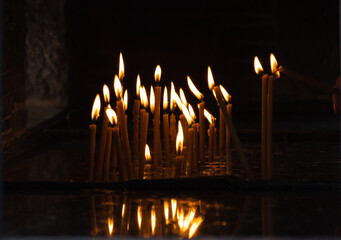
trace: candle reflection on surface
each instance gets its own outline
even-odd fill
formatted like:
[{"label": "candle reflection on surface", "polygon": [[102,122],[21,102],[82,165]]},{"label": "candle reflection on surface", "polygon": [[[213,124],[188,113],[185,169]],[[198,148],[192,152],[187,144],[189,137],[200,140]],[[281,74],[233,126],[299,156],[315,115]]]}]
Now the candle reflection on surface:
[{"label": "candle reflection on surface", "polygon": [[137,209],[137,218],[139,231],[141,231],[142,221],[142,210],[140,204]]},{"label": "candle reflection on surface", "polygon": [[108,228],[109,236],[111,236],[113,232],[114,221],[113,217],[108,217]]},{"label": "candle reflection on surface", "polygon": [[151,225],[152,235],[156,234],[155,233],[156,219],[155,206],[153,205],[151,209]]}]

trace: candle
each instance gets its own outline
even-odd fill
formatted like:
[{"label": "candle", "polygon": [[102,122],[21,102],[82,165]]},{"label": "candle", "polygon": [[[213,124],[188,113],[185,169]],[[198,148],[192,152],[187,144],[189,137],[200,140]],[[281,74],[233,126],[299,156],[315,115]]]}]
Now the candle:
[{"label": "candle", "polygon": [[[261,135],[261,172],[262,180],[266,180],[267,172],[267,127],[268,129],[267,122],[267,116],[268,108],[267,110],[268,104],[267,105],[268,85],[268,74],[263,74],[262,79],[262,114]],[[260,74],[263,73],[263,69],[261,64],[257,56],[254,59],[254,66],[256,74]]]},{"label": "candle", "polygon": [[204,113],[205,117],[206,117],[210,124],[209,127],[208,131],[209,143],[209,153],[208,158],[209,156],[209,161],[212,162],[214,158],[214,138],[215,120],[214,118],[205,108]]},{"label": "candle", "polygon": [[92,124],[90,124],[90,144],[89,171],[89,180],[92,181],[93,181],[94,161],[95,150],[96,136],[96,129],[97,127],[95,123],[99,116],[100,106],[100,98],[99,94],[97,94],[94,101],[91,114]]},{"label": "candle", "polygon": [[[226,124],[222,111],[223,110],[220,110],[221,118],[224,124],[224,126],[225,132],[220,133],[223,134],[225,142],[225,146],[226,154],[225,152],[226,160],[226,171],[228,175],[232,174],[232,168],[231,149],[230,143],[231,141],[230,136],[230,132],[228,128],[225,128]],[[228,113],[231,118],[232,116],[232,104],[230,103],[231,97],[222,85],[219,85],[221,92],[227,104],[226,103],[226,108]]]},{"label": "candle", "polygon": [[271,180],[272,176],[272,126],[273,106],[273,84],[274,76],[272,75],[268,77],[268,84],[267,103],[267,168],[266,166],[267,174],[267,180]]},{"label": "candle", "polygon": [[170,110],[172,113],[170,117],[170,128],[171,146],[171,150],[172,156],[175,156],[176,154],[176,133],[177,135],[176,128],[176,118],[174,112],[176,104],[175,97],[176,99],[176,94],[174,84],[175,83],[171,82],[171,86],[170,103]]},{"label": "candle", "polygon": [[223,160],[225,146],[225,142],[226,132],[225,125],[226,125],[223,114],[222,110],[219,109],[219,152],[221,160],[222,162]]},{"label": "candle", "polygon": [[[193,123],[192,122],[191,128],[189,128],[188,136],[188,140],[189,150],[188,156],[193,155],[190,158],[190,171],[190,175],[194,175],[196,173],[198,164],[197,165],[198,157],[198,151],[197,153],[198,147],[198,138],[197,140],[198,132],[198,126],[195,122],[196,116],[194,111],[191,105],[189,103],[188,106],[189,113]],[[193,135],[192,138],[190,135],[192,134]],[[191,141],[190,137],[191,138],[193,139]],[[192,143],[189,142],[192,141]],[[192,133],[189,132],[191,131]]]},{"label": "candle", "polygon": [[[131,158],[131,153],[130,149],[128,132],[125,114],[124,107],[127,103],[127,96],[124,104],[121,99],[121,98],[118,97],[116,102],[117,114],[118,121],[121,133],[121,137],[123,154],[125,165],[126,169],[127,167],[128,179],[130,180],[134,178],[133,174]],[[115,76],[114,86],[115,88],[115,92],[116,96],[122,96],[122,89],[121,84],[119,79]]]},{"label": "candle", "polygon": [[208,67],[208,84],[209,88],[215,92],[217,102],[220,109],[222,109],[225,119],[227,126],[229,129],[231,134],[231,138],[236,148],[242,163],[249,176],[250,179],[253,179],[253,175],[248,163],[245,157],[242,146],[234,126],[225,106],[225,103],[219,87],[218,86],[214,86],[214,81],[212,73],[210,67]]},{"label": "candle", "polygon": [[140,92],[140,77],[141,76],[137,75],[136,88],[136,93],[137,99],[134,100],[133,113],[133,142],[132,153],[134,166],[138,166],[138,152],[139,148],[138,144],[139,132],[139,121],[140,115],[139,117],[140,107],[140,102],[139,98]]},{"label": "candle", "polygon": [[114,142],[116,146],[115,148],[116,150],[118,167],[119,169],[119,176],[121,181],[125,181],[129,180],[128,177],[128,175],[126,167],[124,163],[122,150],[122,146],[119,131],[119,127],[117,126],[116,125],[113,129],[113,136]]},{"label": "candle", "polygon": [[[105,113],[107,106],[104,109],[103,119],[102,124],[101,132],[101,136],[99,148],[98,162],[97,171],[97,179],[100,180],[102,179],[103,164],[105,151],[107,135],[107,129],[109,120],[108,119]],[[103,91],[104,101],[106,105],[108,105],[110,101],[109,87],[108,89],[107,85],[103,85]]]},{"label": "candle", "polygon": [[190,89],[195,96],[202,101],[198,104],[199,112],[199,155],[200,165],[203,166],[205,159],[205,121],[204,114],[205,102],[203,101],[204,95],[201,93],[200,93],[191,80],[189,76],[187,76],[187,82]]},{"label": "candle", "polygon": [[143,179],[149,179],[149,181],[152,177],[151,164],[151,157],[150,150],[148,144],[146,144],[145,147],[145,162],[144,175]]},{"label": "candle", "polygon": [[145,88],[141,86],[140,91],[141,104],[144,108],[140,110],[141,120],[140,144],[139,163],[139,179],[142,179],[143,177],[145,162],[145,146],[147,142],[148,127],[149,113],[144,109],[148,107],[148,100]]},{"label": "candle", "polygon": [[183,131],[180,120],[179,122],[178,120],[178,131],[176,139],[176,151],[178,154],[175,159],[175,177],[178,178],[181,176],[182,171],[182,167],[184,159],[183,152]]},{"label": "candle", "polygon": [[197,123],[195,123],[192,125],[193,131],[193,159],[192,164],[193,162],[192,168],[192,172],[193,174],[197,173],[198,169],[199,162],[198,153],[198,129],[199,127]]},{"label": "candle", "polygon": [[106,113],[110,123],[110,125],[107,129],[107,139],[106,143],[105,162],[105,181],[109,182],[109,174],[110,158],[112,142],[113,124],[117,121],[117,117],[115,111],[110,108],[107,108]]},{"label": "candle", "polygon": [[[154,76],[156,84],[155,89],[155,103],[154,124],[154,166],[158,168],[159,166],[160,168],[160,160],[162,155],[161,151],[161,147],[160,126],[160,112],[161,92],[161,87],[159,86],[158,85],[160,81],[161,77],[161,66],[157,65]],[[159,171],[157,171],[158,175]]]},{"label": "candle", "polygon": [[167,113],[166,113],[168,105],[167,87],[165,85],[164,89],[163,102],[163,108],[164,112],[163,117],[163,128],[164,146],[164,150],[166,159],[168,160],[170,156],[170,141],[169,136],[170,138],[169,131],[169,117]]},{"label": "candle", "polygon": [[[186,166],[187,172],[190,176],[192,174],[192,170],[193,152],[193,128],[190,127],[193,121],[193,120],[189,111],[184,103],[182,103],[182,110],[183,114],[181,114],[185,117],[185,121],[184,123],[186,126],[187,127],[182,130],[186,133],[185,136],[187,135],[187,145],[183,147],[185,148],[182,150],[187,152],[185,152],[186,160]],[[181,124],[182,126],[182,122],[181,120]]]}]

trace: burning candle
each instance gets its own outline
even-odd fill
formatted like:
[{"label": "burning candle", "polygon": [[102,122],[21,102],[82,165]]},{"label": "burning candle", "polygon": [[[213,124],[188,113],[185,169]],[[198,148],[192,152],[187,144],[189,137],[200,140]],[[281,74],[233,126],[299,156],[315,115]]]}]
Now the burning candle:
[{"label": "burning candle", "polygon": [[169,117],[167,113],[168,103],[167,87],[165,85],[164,89],[163,100],[163,112],[164,110],[163,119],[163,128],[164,146],[164,150],[166,159],[168,160],[170,156],[170,141],[169,136],[170,138],[169,131]]},{"label": "burning candle", "polygon": [[213,76],[210,67],[208,67],[208,83],[209,89],[214,91],[215,93],[219,108],[222,110],[228,128],[229,128],[233,142],[236,147],[238,153],[243,165],[246,170],[248,174],[250,179],[253,179],[253,175],[248,163],[245,157],[242,146],[234,126],[225,106],[225,104],[220,88],[217,86],[215,86]]},{"label": "burning candle", "polygon": [[[189,126],[188,123],[186,116],[185,116],[183,112],[180,116],[180,120],[183,128],[184,133],[187,133],[185,134],[184,135],[184,146],[188,147],[187,146],[187,134]],[[185,109],[188,113],[187,106],[187,101],[183,90],[180,87],[179,91],[181,103],[177,104],[179,105],[181,104],[180,110],[183,111],[183,108],[187,108]]]},{"label": "burning candle", "polygon": [[[128,179],[130,180],[134,178],[133,174],[131,158],[131,154],[129,142],[129,138],[128,134],[127,125],[124,108],[124,104],[125,106],[127,102],[127,99],[125,104],[122,102],[121,98],[117,98],[116,104],[118,121],[121,132],[122,149],[123,151],[125,162],[124,160],[126,169],[127,167]],[[115,92],[116,96],[122,96],[122,87],[119,79],[115,75],[115,83],[114,81]]]},{"label": "burning candle", "polygon": [[204,114],[206,118],[209,122],[210,123],[208,131],[209,141],[209,161],[212,162],[214,161],[214,135],[215,123],[215,119],[205,108],[204,113]]},{"label": "burning candle", "polygon": [[106,144],[107,134],[108,123],[109,121],[105,112],[110,101],[110,96],[109,89],[107,85],[103,85],[103,91],[104,101],[106,105],[104,109],[103,119],[102,123],[101,136],[100,142],[98,159],[97,174],[97,179],[100,180],[102,179],[103,164],[105,151]]},{"label": "burning candle", "polygon": [[91,116],[92,122],[90,125],[90,151],[89,156],[90,154],[89,161],[89,180],[92,181],[93,181],[94,161],[95,150],[96,136],[96,131],[97,125],[96,127],[95,121],[98,119],[100,110],[100,97],[98,93],[96,96],[93,104]]},{"label": "burning candle", "polygon": [[182,172],[182,167],[184,159],[183,152],[183,131],[180,120],[179,122],[178,120],[178,131],[176,139],[176,151],[178,154],[175,159],[175,177],[178,178],[181,176]]},{"label": "burning candle", "polygon": [[[185,136],[187,135],[186,163],[186,169],[188,174],[190,175],[192,174],[193,156],[193,139],[194,131],[191,125],[193,121],[189,112],[185,104],[182,103],[182,110],[183,114],[182,114],[185,118],[185,123],[187,127],[187,129],[186,131],[184,127],[183,130],[186,133]],[[181,123],[182,125],[182,120]]]},{"label": "burning candle", "polygon": [[[225,129],[219,133],[223,136],[220,136],[220,139],[223,139],[220,143],[222,146],[219,147],[224,147],[224,141],[225,143],[225,147],[226,153],[225,151],[226,161],[226,171],[228,175],[232,174],[232,168],[231,149],[231,140],[229,128],[225,128],[226,124],[225,119],[223,115],[222,110],[220,110],[220,120],[223,124],[223,129]],[[231,118],[232,116],[232,103],[230,103],[231,97],[222,85],[219,85],[222,94],[227,104],[226,103],[226,108],[228,113]],[[223,154],[222,151],[224,150],[221,150],[221,155]],[[220,127],[222,127],[221,125],[220,123]]]},{"label": "burning candle", "polygon": [[133,113],[133,145],[132,149],[133,161],[134,164],[132,165],[137,166],[138,164],[138,152],[139,148],[138,144],[139,132],[139,122],[140,102],[139,98],[140,92],[140,83],[141,83],[139,74],[138,76],[137,74],[136,89],[136,93],[137,99],[134,100]]},{"label": "burning candle", "polygon": [[197,172],[198,168],[198,125],[199,124],[195,123],[196,117],[195,113],[191,105],[189,103],[188,105],[188,109],[191,117],[193,121],[192,127],[193,131],[193,156],[191,170],[192,174],[194,174]]},{"label": "burning candle", "polygon": [[[268,129],[267,122],[267,114],[268,108],[267,110],[268,104],[267,105],[268,85],[268,74],[263,74],[262,77],[262,114],[261,135],[261,157],[262,155],[261,164],[261,168],[262,180],[265,180],[267,175],[267,127]],[[254,59],[254,66],[256,74],[261,74],[263,73],[263,69],[261,64],[257,56]]]},{"label": "burning candle", "polygon": [[200,93],[191,80],[189,76],[187,76],[187,82],[190,89],[195,96],[201,101],[198,105],[199,111],[199,155],[200,165],[203,166],[205,159],[205,121],[204,114],[205,102],[203,101],[204,95],[201,93]]},{"label": "burning candle", "polygon": [[109,182],[109,176],[110,158],[112,143],[112,137],[114,121],[115,122],[117,121],[117,117],[115,111],[110,108],[107,108],[106,113],[110,123],[109,127],[107,129],[107,134],[105,158],[104,160],[105,164],[105,181]]},{"label": "burning candle", "polygon": [[176,118],[174,113],[175,103],[176,105],[175,98],[175,88],[173,82],[171,82],[171,86],[170,101],[170,111],[172,112],[170,118],[170,130],[171,146],[171,150],[172,156],[175,156],[176,154]]},{"label": "burning candle", "polygon": [[147,142],[148,127],[149,113],[145,111],[148,106],[148,99],[145,87],[141,87],[140,89],[140,93],[141,103],[143,107],[140,112],[141,117],[141,121],[140,144],[139,163],[139,179],[142,179],[143,177],[145,162],[145,146]]},{"label": "burning candle", "polygon": [[145,147],[145,162],[144,175],[143,179],[149,179],[149,181],[152,177],[151,161],[151,157],[150,150],[148,144],[146,144]]},{"label": "burning candle", "polygon": [[155,70],[154,77],[156,83],[155,90],[155,103],[154,124],[154,166],[156,167],[160,167],[160,160],[162,155],[161,148],[160,125],[160,113],[161,93],[161,86],[159,86],[159,84],[161,77],[161,68],[158,64]]}]

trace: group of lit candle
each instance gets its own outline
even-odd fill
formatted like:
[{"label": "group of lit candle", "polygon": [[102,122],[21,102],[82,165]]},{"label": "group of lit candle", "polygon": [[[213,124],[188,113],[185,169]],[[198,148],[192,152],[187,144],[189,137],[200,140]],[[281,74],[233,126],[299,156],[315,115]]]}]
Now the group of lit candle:
[{"label": "group of lit candle", "polygon": [[[133,116],[132,131],[132,141],[130,142],[128,131],[126,111],[128,107],[128,90],[126,89],[123,95],[124,66],[122,54],[120,54],[119,69],[119,76],[115,75],[113,86],[116,98],[116,106],[115,111],[110,104],[110,91],[107,85],[103,85],[104,110],[102,116],[102,123],[101,136],[98,148],[97,169],[96,180],[102,181],[104,172],[104,181],[111,181],[113,172],[117,170],[120,181],[126,181],[134,179],[170,177],[195,176],[202,172],[206,163],[217,161],[225,165],[227,174],[232,174],[230,143],[233,142],[243,165],[247,171],[249,178],[253,177],[238,136],[231,119],[232,104],[228,102],[231,97],[222,85],[215,86],[213,75],[210,66],[207,71],[208,85],[214,96],[220,109],[219,130],[215,126],[216,119],[205,108],[204,96],[196,87],[188,75],[187,80],[189,90],[201,101],[198,105],[199,121],[195,122],[197,118],[193,106],[187,102],[184,90],[180,88],[178,94],[175,89],[174,83],[171,82],[170,94],[164,85],[162,104],[164,112],[162,118],[162,135],[163,141],[161,141],[160,124],[161,88],[160,84],[161,76],[161,66],[156,67],[154,76],[156,85],[150,87],[149,101],[146,89],[141,83],[140,75],[137,76],[136,85],[136,97],[132,111]],[[100,115],[101,107],[100,94],[96,95],[92,110],[92,123],[90,127],[90,147],[89,180],[94,180],[96,137],[96,122]],[[149,124],[149,109],[153,116],[153,150],[152,155],[147,143]],[[205,142],[206,135],[205,116],[210,124],[207,132],[208,138],[208,156],[206,159]],[[175,115],[176,106],[180,111],[180,116]],[[168,106],[171,113],[169,117]],[[217,150],[219,144],[219,155]]]},{"label": "group of lit candle", "polygon": [[102,196],[101,211],[96,210],[95,196],[91,197],[92,226],[91,235],[96,236],[102,234],[109,236],[125,236],[130,233],[134,233],[141,237],[157,237],[175,235],[183,237],[192,238],[205,218],[206,208],[204,201],[187,200],[183,199],[168,198],[160,199],[140,199],[133,201],[126,196],[120,201],[114,196],[113,195]]}]

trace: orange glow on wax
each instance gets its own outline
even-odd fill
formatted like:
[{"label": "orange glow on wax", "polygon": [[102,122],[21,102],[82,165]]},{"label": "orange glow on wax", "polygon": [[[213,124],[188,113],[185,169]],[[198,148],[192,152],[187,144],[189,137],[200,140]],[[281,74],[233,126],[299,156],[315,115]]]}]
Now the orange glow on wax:
[{"label": "orange glow on wax", "polygon": [[155,82],[158,82],[156,83],[160,82],[161,76],[161,69],[160,65],[157,65],[156,69],[155,70],[154,79],[155,77]]},{"label": "orange glow on wax", "polygon": [[278,64],[276,59],[273,53],[270,54],[270,59],[271,71],[278,79],[280,76],[280,74],[278,70]]},{"label": "orange glow on wax", "polygon": [[152,113],[154,113],[155,105],[155,98],[153,86],[151,86],[150,93],[150,109]]},{"label": "orange glow on wax", "polygon": [[140,95],[141,103],[144,108],[147,108],[148,106],[148,99],[146,91],[144,86],[140,87]]},{"label": "orange glow on wax", "polygon": [[119,79],[122,80],[124,76],[124,65],[123,56],[121,52],[120,51],[119,64]]},{"label": "orange glow on wax", "polygon": [[106,111],[106,114],[112,126],[115,122],[116,125],[117,121],[117,116],[114,110],[110,108],[109,107]]},{"label": "orange glow on wax", "polygon": [[138,73],[136,83],[136,96],[139,97],[140,95],[140,89],[141,83],[140,76]]},{"label": "orange glow on wax", "polygon": [[163,100],[163,110],[166,111],[168,107],[168,97],[167,88],[165,85],[164,89]]},{"label": "orange glow on wax", "polygon": [[105,84],[103,86],[103,90],[104,102],[107,104],[109,104],[110,100],[110,94],[108,86]]},{"label": "orange glow on wax", "polygon": [[176,152],[182,152],[183,146],[183,142],[184,138],[182,126],[180,120],[178,122],[178,132],[176,138]]},{"label": "orange glow on wax", "polygon": [[119,77],[116,75],[115,74],[114,81],[114,89],[116,97],[117,98],[122,98],[122,93],[123,91],[121,83]]}]

